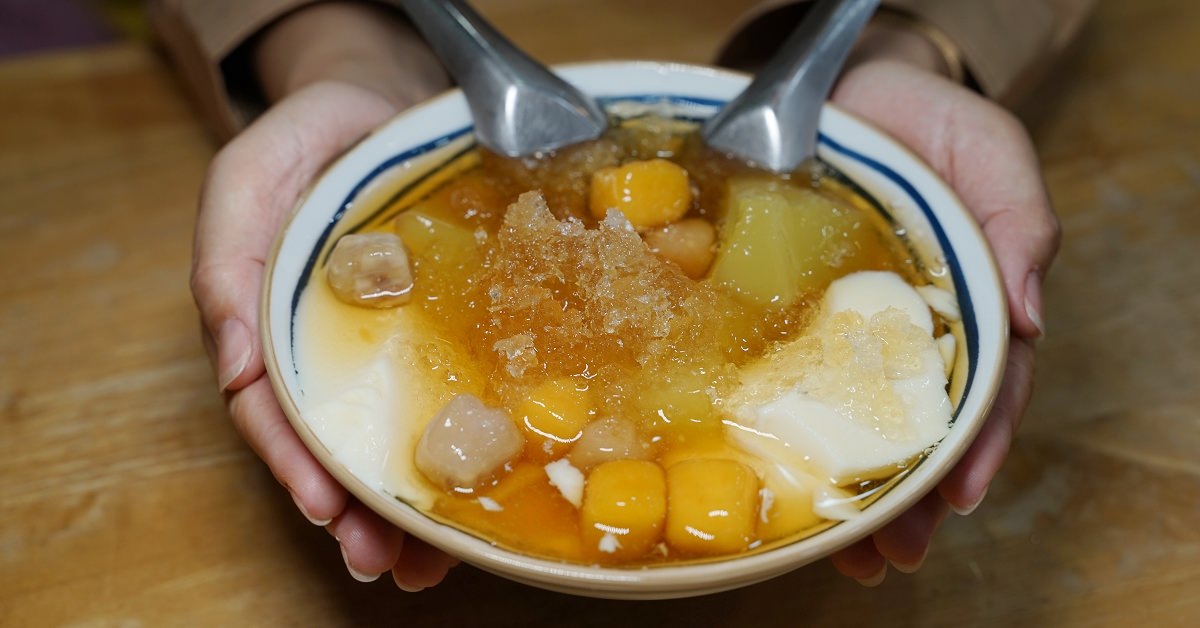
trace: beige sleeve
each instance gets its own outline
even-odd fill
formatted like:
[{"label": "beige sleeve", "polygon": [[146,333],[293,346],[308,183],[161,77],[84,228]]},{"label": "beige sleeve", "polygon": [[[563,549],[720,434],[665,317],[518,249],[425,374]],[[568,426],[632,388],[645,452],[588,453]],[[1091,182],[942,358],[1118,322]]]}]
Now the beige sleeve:
[{"label": "beige sleeve", "polygon": [[[883,0],[888,9],[908,13],[944,33],[961,51],[968,72],[985,93],[1011,105],[1036,82],[1052,57],[1062,50],[1078,31],[1095,0]],[[228,139],[262,111],[263,104],[247,58],[242,57],[243,45],[270,23],[289,12],[318,0],[145,0],[154,28],[183,76],[205,118],[223,139]],[[751,69],[779,46],[802,17],[808,3],[802,0],[761,0],[736,24],[719,57],[720,64]]]},{"label": "beige sleeve", "polygon": [[249,59],[238,58],[241,46],[267,25],[287,13],[316,0],[146,0],[147,11],[157,34],[184,78],[188,87],[206,119],[222,139],[230,138],[261,111],[262,104],[257,85],[250,72]]},{"label": "beige sleeve", "polygon": [[[1015,104],[1036,84],[1053,60],[1075,38],[1096,0],[883,0],[883,9],[908,14],[945,35],[959,49],[967,72],[985,94],[1005,104]],[[805,2],[793,0],[765,0],[748,13],[721,50],[719,61],[727,65],[746,68],[762,62],[767,54],[782,42],[806,10]]]}]

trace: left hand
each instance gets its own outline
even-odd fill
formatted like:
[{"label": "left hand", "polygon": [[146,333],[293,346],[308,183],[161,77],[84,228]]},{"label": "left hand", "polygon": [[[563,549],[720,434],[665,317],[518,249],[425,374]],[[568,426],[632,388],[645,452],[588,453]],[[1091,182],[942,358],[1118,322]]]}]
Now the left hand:
[{"label": "left hand", "polygon": [[202,194],[196,229],[191,287],[204,325],[204,337],[235,427],[291,495],[301,513],[314,524],[324,526],[337,541],[351,576],[368,582],[389,570],[400,587],[413,590],[436,585],[455,561],[415,538],[407,535],[356,500],[317,462],[288,422],[275,397],[265,369],[258,325],[259,293],[270,245],[313,177],[334,158],[396,112],[396,108],[379,94],[351,84],[329,81],[309,85],[287,96],[220,151],[210,167]]},{"label": "left hand", "polygon": [[202,193],[196,229],[191,287],[204,325],[204,338],[234,425],[291,495],[301,513],[314,524],[324,526],[337,541],[350,575],[368,582],[389,571],[400,588],[411,591],[438,584],[456,560],[405,533],[356,500],[318,462],[291,427],[277,401],[265,371],[258,329],[259,296],[264,267],[272,242],[315,175],[359,139],[400,110],[444,89],[448,83],[431,53],[394,12],[362,2],[320,2],[293,11],[258,36],[254,57],[263,91],[275,104],[226,146],[212,162]]},{"label": "left hand", "polygon": [[869,60],[846,71],[831,98],[837,104],[877,126],[920,155],[959,196],[979,222],[997,258],[1008,302],[1012,333],[1006,369],[997,400],[975,442],[934,493],[929,494],[909,510],[870,537],[836,553],[831,559],[838,571],[871,587],[882,581],[889,563],[906,574],[918,570],[925,557],[934,533],[950,509],[967,515],[978,506],[1006,456],[1030,398],[1034,368],[1034,344],[1043,334],[1040,287],[1058,246],[1060,230],[1044,187],[1033,145],[1022,125],[1011,113],[960,85],[908,63]]}]

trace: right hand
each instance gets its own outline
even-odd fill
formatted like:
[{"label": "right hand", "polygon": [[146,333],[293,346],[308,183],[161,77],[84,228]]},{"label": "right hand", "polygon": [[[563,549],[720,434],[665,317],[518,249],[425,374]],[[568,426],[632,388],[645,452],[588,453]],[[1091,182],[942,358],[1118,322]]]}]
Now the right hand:
[{"label": "right hand", "polygon": [[212,162],[202,193],[195,237],[191,287],[202,318],[205,342],[236,428],[291,495],[300,511],[315,525],[322,525],[337,539],[348,569],[358,580],[373,580],[390,569],[400,588],[413,591],[440,583],[455,560],[426,544],[405,534],[357,501],[318,463],[286,420],[266,375],[259,337],[258,310],[266,257],[275,237],[315,174],[363,136],[396,113],[398,109],[376,92],[346,83],[322,82],[309,85],[285,97],[224,148]]},{"label": "right hand", "polygon": [[834,102],[875,125],[913,150],[952,187],[976,219],[995,254],[1008,301],[1011,336],[1004,377],[997,398],[980,433],[961,460],[933,492],[875,534],[833,555],[833,564],[842,573],[872,587],[882,581],[890,564],[900,571],[911,574],[921,566],[935,532],[950,509],[967,515],[978,506],[1003,462],[1029,402],[1033,383],[1035,342],[1043,335],[1040,284],[1057,251],[1061,231],[1044,188],[1033,143],[1017,119],[999,106],[957,84],[907,63],[880,58],[856,66],[845,73],[833,95]]}]

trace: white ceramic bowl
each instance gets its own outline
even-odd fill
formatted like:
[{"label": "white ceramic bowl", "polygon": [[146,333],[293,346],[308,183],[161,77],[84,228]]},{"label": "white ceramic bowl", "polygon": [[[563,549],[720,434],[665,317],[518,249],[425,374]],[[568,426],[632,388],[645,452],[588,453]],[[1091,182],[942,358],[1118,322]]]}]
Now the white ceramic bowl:
[{"label": "white ceramic bowl", "polygon": [[[849,177],[890,211],[923,261],[932,266],[943,265],[947,272],[937,280],[956,294],[963,317],[963,340],[951,390],[956,406],[954,425],[943,441],[899,484],[865,509],[864,515],[804,539],[759,553],[700,563],[630,568],[586,566],[531,557],[497,547],[483,539],[442,524],[362,481],[334,456],[299,410],[304,404],[292,334],[295,309],[315,261],[357,217],[356,199],[366,188],[397,187],[451,150],[460,150],[471,125],[469,110],[456,90],[395,117],[335,162],[315,183],[282,233],[268,264],[264,289],[261,326],[268,370],[280,402],[296,431],[325,467],[360,500],[403,529],[481,569],[534,586],[581,595],[617,598],[670,598],[705,594],[756,583],[810,563],[871,534],[931,492],[973,441],[996,394],[1002,374],[1008,334],[1007,310],[996,266],[977,224],[946,185],[918,158],[876,129],[831,105],[824,108],[818,156]],[[600,99],[664,103],[689,117],[704,118],[746,86],[747,76],[704,67],[646,62],[608,62],[560,67],[563,77]]]}]

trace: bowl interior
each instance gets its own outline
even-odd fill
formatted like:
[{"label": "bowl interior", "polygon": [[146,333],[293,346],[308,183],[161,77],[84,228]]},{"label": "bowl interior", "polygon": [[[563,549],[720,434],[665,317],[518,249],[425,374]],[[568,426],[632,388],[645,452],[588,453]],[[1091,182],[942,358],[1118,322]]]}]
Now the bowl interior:
[{"label": "bowl interior", "polygon": [[[358,221],[369,220],[368,199],[383,198],[418,183],[433,166],[471,145],[469,110],[458,92],[451,92],[394,118],[330,166],[302,200],[269,259],[262,305],[262,332],[267,366],[279,401],[298,434],[330,472],[364,503],[399,526],[450,553],[491,572],[540,587],[584,595],[619,598],[664,598],[710,593],[764,580],[825,556],[868,535],[905,510],[936,485],[973,440],[996,394],[1007,346],[1007,311],[997,269],[979,228],[955,196],[916,156],[873,128],[830,105],[823,111],[818,156],[858,185],[906,232],[906,239],[927,267],[945,270],[933,280],[955,293],[962,314],[964,350],[960,352],[950,396],[956,403],[953,426],[946,438],[894,488],[866,508],[863,515],[817,534],[765,552],[709,562],[634,568],[609,568],[563,563],[518,554],[436,521],[364,482],[318,437],[300,411],[304,397],[295,352],[295,313],[312,270],[338,236]],[[682,117],[704,119],[746,86],[746,76],[703,67],[644,62],[588,63],[560,68],[562,75],[591,95],[623,107],[652,107]]]}]

